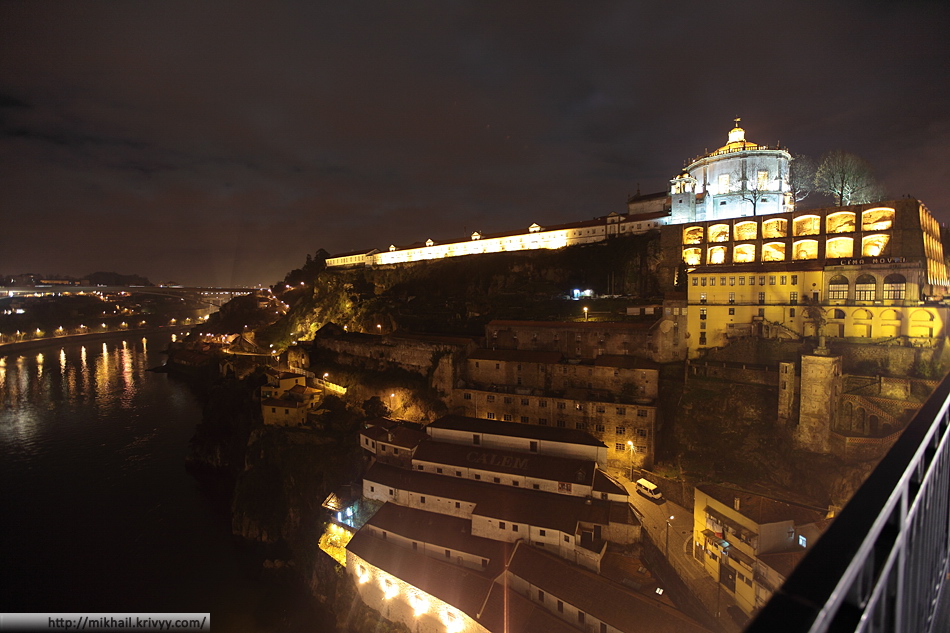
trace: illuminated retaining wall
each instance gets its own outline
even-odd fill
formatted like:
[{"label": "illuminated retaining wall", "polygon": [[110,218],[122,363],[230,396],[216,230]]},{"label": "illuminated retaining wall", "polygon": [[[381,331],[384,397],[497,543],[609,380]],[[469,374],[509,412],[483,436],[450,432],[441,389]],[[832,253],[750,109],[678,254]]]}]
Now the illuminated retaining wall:
[{"label": "illuminated retaining wall", "polygon": [[386,619],[403,623],[413,631],[420,633],[490,633],[486,629],[464,612],[391,574],[374,566],[348,550],[346,568],[348,574],[352,577],[361,598],[366,605],[380,612]]}]

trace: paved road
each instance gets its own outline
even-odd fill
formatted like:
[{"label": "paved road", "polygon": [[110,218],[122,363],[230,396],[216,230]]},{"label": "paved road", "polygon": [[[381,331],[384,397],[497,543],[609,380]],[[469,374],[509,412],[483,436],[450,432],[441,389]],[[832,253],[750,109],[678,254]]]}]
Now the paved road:
[{"label": "paved road", "polygon": [[691,546],[693,525],[692,509],[688,510],[666,499],[657,502],[642,496],[636,492],[635,483],[623,476],[615,473],[629,492],[631,502],[640,515],[643,529],[647,531],[652,541],[666,556],[672,566],[687,585],[707,607],[708,611],[714,615],[716,610],[715,605],[719,604],[719,616],[717,620],[724,631],[731,633],[737,633],[742,630],[729,614],[728,608],[737,609],[735,602],[726,591],[720,591],[715,580],[704,570],[699,561],[693,559]]}]

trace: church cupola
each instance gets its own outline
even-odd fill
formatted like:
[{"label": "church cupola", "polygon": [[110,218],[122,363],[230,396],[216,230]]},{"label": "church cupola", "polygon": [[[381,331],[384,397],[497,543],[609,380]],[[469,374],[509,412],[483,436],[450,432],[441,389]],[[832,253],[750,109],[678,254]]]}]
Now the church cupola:
[{"label": "church cupola", "polygon": [[740,118],[735,118],[735,127],[729,132],[728,139],[728,143],[745,143],[744,133],[744,129],[739,126]]}]

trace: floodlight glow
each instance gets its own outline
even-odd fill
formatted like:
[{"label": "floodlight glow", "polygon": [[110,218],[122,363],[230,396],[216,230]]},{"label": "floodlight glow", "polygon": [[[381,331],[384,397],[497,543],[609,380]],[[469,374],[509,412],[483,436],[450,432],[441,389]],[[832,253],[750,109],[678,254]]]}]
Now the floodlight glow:
[{"label": "floodlight glow", "polygon": [[430,606],[430,602],[420,594],[414,593],[409,596],[409,603],[413,610],[415,616],[418,617],[428,612]]}]

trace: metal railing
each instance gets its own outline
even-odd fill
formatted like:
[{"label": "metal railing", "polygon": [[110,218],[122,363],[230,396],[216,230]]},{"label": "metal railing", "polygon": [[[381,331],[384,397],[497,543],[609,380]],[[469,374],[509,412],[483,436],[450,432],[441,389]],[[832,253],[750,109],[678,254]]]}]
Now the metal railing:
[{"label": "metal railing", "polygon": [[950,546],[950,449],[948,445],[948,409],[950,405],[950,377],[945,377],[900,437],[811,550],[745,631],[749,633],[807,633],[840,632],[873,633],[933,633],[946,630],[947,622],[936,622],[938,596],[947,577]]}]

